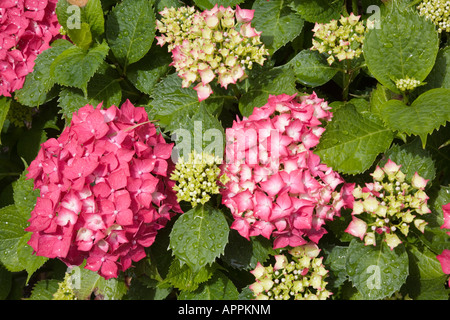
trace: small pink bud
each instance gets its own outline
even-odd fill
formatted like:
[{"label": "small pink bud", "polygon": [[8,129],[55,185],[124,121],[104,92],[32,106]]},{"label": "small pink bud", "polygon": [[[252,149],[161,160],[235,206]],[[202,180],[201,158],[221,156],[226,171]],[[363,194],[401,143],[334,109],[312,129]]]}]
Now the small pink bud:
[{"label": "small pink bud", "polygon": [[249,22],[253,19],[255,10],[243,9],[240,8],[238,4],[236,7],[236,19],[238,23],[243,22]]},{"label": "small pink bud", "polygon": [[200,102],[208,98],[213,92],[209,84],[204,85],[201,83],[198,84],[198,85],[194,87],[194,91],[195,89],[197,91],[198,99]]},{"label": "small pink bud", "polygon": [[419,176],[417,172],[416,171],[411,181],[411,185],[415,188],[417,189],[424,190],[426,186],[426,185],[429,180],[427,180]]},{"label": "small pink bud", "polygon": [[219,20],[217,16],[215,15],[210,15],[206,17],[205,18],[205,22],[206,24],[209,28],[213,29],[217,27],[219,23]]},{"label": "small pink bud", "polygon": [[247,37],[247,38],[259,36],[261,33],[262,32],[257,32],[252,26],[251,28],[251,23],[246,23],[242,25],[240,29],[240,33],[243,37]]},{"label": "small pink bud", "polygon": [[349,225],[345,231],[346,232],[356,237],[358,237],[362,240],[364,237],[366,233],[367,225],[364,221],[355,217],[353,217],[353,218]]},{"label": "small pink bud", "polygon": [[204,70],[199,70],[199,72],[201,79],[203,85],[205,85],[212,81],[214,79],[215,75],[211,68],[208,68]]},{"label": "small pink bud", "polygon": [[274,266],[274,270],[284,269],[285,267],[288,263],[286,256],[282,255],[277,255],[275,256],[276,262]]}]

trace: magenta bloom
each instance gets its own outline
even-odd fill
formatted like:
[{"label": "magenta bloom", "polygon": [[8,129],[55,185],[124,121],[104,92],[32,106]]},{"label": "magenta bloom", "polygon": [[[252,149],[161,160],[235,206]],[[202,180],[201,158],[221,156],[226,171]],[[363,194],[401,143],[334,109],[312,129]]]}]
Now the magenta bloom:
[{"label": "magenta bloom", "polygon": [[158,134],[154,125],[150,122],[143,107],[135,108],[128,100],[119,108],[112,106],[107,109],[86,105],[74,114],[70,126],[66,127],[58,139],[53,138],[43,143],[37,157],[29,166],[27,177],[34,180],[35,188],[40,188],[40,196],[31,214],[30,225],[26,230],[33,233],[29,243],[37,255],[60,259],[69,265],[80,265],[86,258],[86,268],[95,271],[106,278],[117,277],[118,272],[128,269],[135,262],[145,257],[144,248],[152,244],[159,229],[176,213],[181,211],[172,188],[173,183],[168,177],[174,166],[170,159],[173,144],[167,144],[162,136]]},{"label": "magenta bloom", "polygon": [[323,226],[326,220],[332,220],[344,204],[341,193],[334,191],[343,181],[339,174],[321,162],[319,157],[311,150],[316,146],[323,131],[321,120],[330,120],[332,115],[326,102],[313,94],[307,97],[283,95],[270,96],[267,104],[259,108],[255,108],[251,116],[242,120],[237,119],[227,131],[226,163],[222,167],[222,171],[229,179],[222,191],[222,201],[232,212],[234,221],[231,227],[236,230],[245,238],[261,235],[267,238],[274,237],[274,248],[280,248],[288,246],[294,247],[307,243],[306,237],[317,243],[326,232]]},{"label": "magenta bloom", "polygon": [[50,44],[59,34],[60,25],[59,25],[55,11],[57,0],[0,0],[0,96],[11,96],[11,93],[23,87],[26,75],[33,71],[35,58],[42,52],[49,48]]}]

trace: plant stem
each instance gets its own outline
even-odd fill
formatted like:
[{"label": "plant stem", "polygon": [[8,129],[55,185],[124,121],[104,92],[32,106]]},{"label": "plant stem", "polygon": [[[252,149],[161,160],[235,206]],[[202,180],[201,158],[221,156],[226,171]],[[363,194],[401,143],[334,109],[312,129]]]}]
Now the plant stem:
[{"label": "plant stem", "polygon": [[352,13],[353,11],[354,15],[358,15],[359,10],[358,9],[358,0],[352,0]]},{"label": "plant stem", "polygon": [[350,64],[350,60],[347,60],[347,64],[346,68],[343,72],[343,97],[344,101],[347,101],[349,92],[350,83],[352,79],[352,75],[354,70],[351,69]]}]

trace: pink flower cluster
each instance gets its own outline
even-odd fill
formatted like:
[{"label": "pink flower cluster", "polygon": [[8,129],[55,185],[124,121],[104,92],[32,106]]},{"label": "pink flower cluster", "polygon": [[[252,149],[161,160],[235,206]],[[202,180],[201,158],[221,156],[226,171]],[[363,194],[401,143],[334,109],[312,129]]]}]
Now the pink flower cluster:
[{"label": "pink flower cluster", "polygon": [[[442,253],[436,257],[441,264],[442,271],[446,274],[450,274],[450,250],[448,249],[444,249]],[[442,206],[444,221],[443,225],[440,227],[443,229],[450,229],[450,203],[446,203],[448,204]],[[449,287],[450,285],[450,278],[449,280]],[[446,232],[449,234],[450,236],[450,232]]]},{"label": "pink flower cluster", "polygon": [[58,36],[60,27],[55,11],[57,0],[0,0],[0,96],[11,96],[11,93],[18,89],[22,88],[26,75],[33,71],[35,58],[42,52],[48,48],[50,43]]},{"label": "pink flower cluster", "polygon": [[234,220],[231,228],[236,230],[245,238],[261,235],[267,238],[274,237],[274,249],[288,246],[295,247],[307,243],[306,237],[316,243],[327,232],[323,227],[326,220],[330,220],[339,213],[343,203],[340,193],[335,191],[336,187],[344,181],[338,174],[321,162],[319,157],[312,152],[324,130],[320,119],[330,120],[332,116],[327,103],[313,94],[306,97],[283,95],[269,97],[267,104],[260,108],[255,108],[252,115],[242,120],[237,119],[226,133],[227,144],[226,151],[226,162],[222,166],[224,187],[221,192],[223,196],[222,202],[231,210]]},{"label": "pink flower cluster", "polygon": [[60,259],[69,265],[79,265],[86,259],[86,268],[95,271],[105,278],[117,277],[118,271],[128,269],[132,263],[145,257],[144,249],[153,243],[158,229],[162,228],[175,212],[181,212],[172,188],[174,183],[168,179],[174,166],[170,159],[173,144],[168,144],[148,119],[148,115],[143,107],[135,107],[127,100],[120,108],[113,106],[107,109],[86,105],[73,114],[71,125],[67,127],[57,139],[53,138],[43,143],[37,157],[29,166],[27,178],[34,179],[34,187],[40,189],[40,196],[31,214],[30,225],[26,230],[33,233],[29,243],[37,255]]}]

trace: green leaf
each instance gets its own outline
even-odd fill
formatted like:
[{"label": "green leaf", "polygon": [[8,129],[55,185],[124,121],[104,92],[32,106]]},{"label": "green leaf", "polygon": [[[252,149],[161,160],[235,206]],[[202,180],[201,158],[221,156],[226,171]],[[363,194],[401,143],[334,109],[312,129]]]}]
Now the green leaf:
[{"label": "green leaf", "polygon": [[208,281],[212,276],[214,272],[217,268],[215,264],[211,266],[206,265],[197,272],[195,274],[193,271],[187,264],[182,264],[178,259],[174,259],[171,264],[167,276],[164,280],[159,286],[159,287],[163,288],[167,287],[167,283],[176,288],[185,291],[193,291],[197,289],[201,283]]},{"label": "green leaf", "polygon": [[329,252],[327,252],[327,256],[324,262],[328,269],[333,273],[335,280],[333,283],[335,287],[340,286],[348,279],[346,268],[346,263],[348,247],[340,246],[333,246]]},{"label": "green leaf", "polygon": [[243,117],[247,117],[252,114],[255,107],[260,107],[266,104],[270,94],[271,95],[286,94],[291,95],[297,92],[295,83],[296,79],[290,65],[285,66],[276,67],[265,72],[252,77],[249,80],[249,90],[240,97],[239,104],[239,109]]},{"label": "green leaf", "polygon": [[120,84],[121,79],[118,76],[117,71],[108,68],[106,71],[96,73],[89,82],[87,88],[87,96],[85,97],[82,91],[76,88],[66,88],[62,89],[58,100],[60,111],[63,115],[66,121],[70,121],[74,112],[77,112],[82,107],[88,104],[93,105],[94,107],[101,103],[104,107],[108,108],[113,105],[119,106],[122,100],[122,90]]},{"label": "green leaf", "polygon": [[362,242],[357,239],[353,239],[350,243],[347,253],[346,268],[348,274],[353,285],[357,288],[363,299],[373,300],[382,299],[391,295],[395,292],[399,290],[404,283],[409,273],[409,267],[408,256],[403,245],[399,245],[392,251],[384,241],[376,246],[369,245],[367,246]]},{"label": "green leaf", "polygon": [[89,24],[91,32],[94,38],[95,38],[103,34],[105,30],[105,21],[102,6],[101,0],[89,0],[85,7],[81,9],[84,14],[87,23]]},{"label": "green leaf", "polygon": [[269,1],[265,0],[256,0],[251,8],[255,10],[252,25],[258,32],[262,32],[261,36],[261,40],[266,46],[271,54],[272,54],[292,40],[300,34],[302,30],[304,22],[300,15],[292,10],[288,5],[288,1],[282,0],[273,0]]},{"label": "green leaf", "polygon": [[80,28],[74,29],[69,30],[69,36],[71,40],[74,44],[82,49],[87,50],[88,50],[92,43],[93,39],[89,24],[83,22],[80,24]]},{"label": "green leaf", "polygon": [[252,237],[249,241],[243,237],[235,230],[230,230],[229,241],[225,249],[224,256],[220,259],[233,268],[244,270],[251,270],[255,268],[258,262],[263,263],[268,259],[270,255],[277,255],[276,251],[272,247],[272,242],[266,238],[260,237]]},{"label": "green leaf", "polygon": [[17,252],[19,248],[19,244],[26,233],[24,230],[27,226],[27,217],[20,212],[13,204],[0,209],[0,260],[7,269],[12,272],[16,272],[24,270],[24,268],[20,262]]},{"label": "green leaf", "polygon": [[20,176],[19,179],[13,182],[13,191],[14,203],[16,208],[18,212],[22,213],[24,217],[31,216],[31,211],[33,210],[36,203],[36,200],[40,193],[39,189],[34,190],[34,183],[32,179],[27,180],[26,175],[28,172],[28,170],[24,170]]},{"label": "green leaf", "polygon": [[88,49],[93,41],[95,39],[103,34],[105,29],[105,23],[101,0],[91,0],[83,7],[79,7],[75,5],[71,5],[67,0],[60,0],[57,5],[56,12],[59,24],[66,30],[71,41],[76,45],[84,49]]},{"label": "green leaf", "polygon": [[425,247],[421,248],[414,246],[410,246],[409,249],[410,273],[405,286],[412,298],[420,300],[448,300],[449,296],[449,292],[445,288],[445,284],[447,281],[447,275],[444,274],[440,263],[436,258],[436,254]]},{"label": "green leaf", "polygon": [[328,0],[311,0],[307,1],[301,0],[294,0],[291,6],[300,14],[302,18],[309,22],[316,23],[327,23],[334,19],[339,19],[341,14],[342,9],[344,6],[344,0],[336,0],[332,1]]},{"label": "green leaf", "polygon": [[52,43],[52,47],[46,50],[37,56],[33,72],[27,75],[23,87],[15,92],[15,97],[19,103],[31,107],[38,107],[47,101],[51,97],[49,94],[55,83],[54,77],[51,76],[50,67],[57,56],[73,45],[68,40],[57,40]]},{"label": "green leaf", "polygon": [[369,30],[365,37],[363,48],[364,57],[370,72],[377,80],[394,92],[400,93],[395,84],[395,80],[404,79],[407,77],[422,81],[425,79],[432,69],[439,49],[439,43],[438,34],[433,23],[424,17],[419,16],[417,12],[413,10],[401,10],[394,4],[389,12],[381,18],[380,27]]},{"label": "green leaf", "polygon": [[1,97],[0,98],[0,146],[1,144],[1,134],[4,123],[5,120],[8,114],[11,103],[11,99],[7,97],[3,96]]},{"label": "green leaf", "polygon": [[150,114],[150,118],[158,120],[158,122],[166,131],[173,131],[182,127],[186,127],[186,123],[199,112],[202,103],[211,115],[215,115],[221,109],[224,100],[224,96],[219,94],[214,94],[204,101],[199,103],[196,91],[191,88],[181,88],[182,79],[174,73],[169,75],[156,85],[153,91]]},{"label": "green leaf", "polygon": [[375,89],[373,89],[370,95],[370,111],[375,114],[379,116],[381,116],[381,112],[383,104],[392,99],[396,98],[396,97],[400,98],[401,96],[397,94],[396,94],[380,83],[377,83],[377,85]]},{"label": "green leaf", "polygon": [[229,7],[233,7],[245,1],[243,0],[194,0],[195,4],[202,10],[211,9],[217,4],[218,6]]},{"label": "green leaf", "polygon": [[27,244],[31,237],[32,233],[26,233],[20,240],[17,246],[17,256],[20,263],[23,269],[25,269],[28,275],[26,282],[27,284],[31,277],[48,259],[47,257],[33,255],[34,250],[31,246]]},{"label": "green leaf", "polygon": [[322,161],[336,170],[342,173],[353,174],[361,173],[367,170],[373,163],[378,155],[388,149],[394,137],[393,132],[389,129],[384,127],[382,122],[375,116],[369,112],[359,113],[352,104],[347,104],[341,107],[334,113],[333,120],[327,125],[326,130],[322,136],[318,145],[316,148],[315,153],[321,157]]},{"label": "green leaf", "polygon": [[83,90],[86,96],[87,94],[87,85],[89,81],[101,65],[108,54],[109,48],[105,41],[103,43],[88,50],[84,50],[76,46],[73,46],[67,49],[54,60],[50,67],[50,74],[55,80],[58,83],[65,86],[78,88]]},{"label": "green leaf", "polygon": [[153,46],[146,56],[136,63],[133,64],[128,67],[127,78],[137,89],[146,94],[151,95],[154,88],[161,78],[167,74],[170,69],[169,64],[171,63],[172,59],[166,48],[164,48],[157,46]]},{"label": "green leaf", "polygon": [[182,291],[178,299],[181,300],[238,300],[239,293],[237,289],[231,280],[225,276],[221,271],[217,271],[211,279],[206,283],[201,285],[196,291],[190,292],[186,291]]},{"label": "green leaf", "polygon": [[93,292],[96,296],[100,296],[104,300],[120,300],[126,292],[127,290],[125,282],[120,278],[111,278],[107,280],[97,273],[79,266],[74,266],[71,271],[71,283],[74,285],[73,290],[78,300],[85,300],[90,298]]},{"label": "green leaf", "polygon": [[173,251],[173,254],[181,261],[186,264],[195,272],[197,272],[206,265],[214,262],[216,258],[223,254],[226,245],[228,241],[229,227],[225,218],[222,212],[207,205],[199,205],[185,213],[178,218],[173,227],[170,237],[170,247]]},{"label": "green leaf", "polygon": [[115,57],[124,68],[128,65],[138,61],[145,56],[151,47],[155,34],[156,21],[155,14],[153,10],[152,3],[148,0],[124,0],[115,6],[109,14],[106,23],[106,37],[108,42]]},{"label": "green leaf", "polygon": [[52,300],[53,298],[53,294],[55,294],[59,287],[59,280],[53,279],[50,279],[46,280],[41,280],[36,283],[33,288],[31,295],[28,299],[31,300]]},{"label": "green leaf", "polygon": [[336,74],[338,70],[334,68],[329,66],[325,58],[316,51],[305,49],[297,54],[296,56],[289,61],[288,65],[291,66],[295,74],[296,80],[302,84],[307,86],[314,87],[319,86],[324,84],[333,78]]},{"label": "green leaf", "polygon": [[405,105],[402,101],[396,100],[390,100],[381,107],[381,117],[388,127],[394,130],[411,135],[417,135],[421,137],[423,146],[426,144],[427,135],[440,127],[445,125],[447,121],[450,121],[450,108],[447,107],[450,103],[450,89],[439,88],[432,89],[422,94],[409,106]]}]

